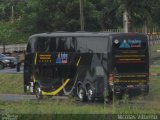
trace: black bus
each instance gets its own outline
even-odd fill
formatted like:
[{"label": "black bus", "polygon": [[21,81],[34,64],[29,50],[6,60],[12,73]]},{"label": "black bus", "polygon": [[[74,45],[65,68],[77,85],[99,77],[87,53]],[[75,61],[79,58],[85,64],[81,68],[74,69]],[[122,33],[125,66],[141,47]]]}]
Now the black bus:
[{"label": "black bus", "polygon": [[113,94],[118,95],[123,95],[124,93],[133,94],[142,94],[147,95],[149,91],[149,62],[148,41],[147,36],[143,34],[137,33],[118,33],[96,32],[55,32],[53,33],[46,33],[36,34],[29,37],[29,39],[25,55],[24,70],[24,90],[25,92],[29,91],[35,94],[38,99],[42,98],[45,94],[46,96],[61,95],[67,95],[72,94],[77,97],[82,101],[88,100],[93,101],[98,98],[111,98]]}]

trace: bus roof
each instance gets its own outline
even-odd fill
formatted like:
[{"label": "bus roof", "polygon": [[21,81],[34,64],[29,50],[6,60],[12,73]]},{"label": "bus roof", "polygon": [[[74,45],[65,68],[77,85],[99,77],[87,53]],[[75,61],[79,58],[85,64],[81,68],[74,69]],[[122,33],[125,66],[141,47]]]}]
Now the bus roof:
[{"label": "bus roof", "polygon": [[62,36],[67,37],[71,37],[71,36],[73,37],[84,36],[84,37],[87,36],[85,37],[90,36],[94,37],[98,36],[96,37],[101,36],[108,36],[112,35],[110,36],[123,35],[146,35],[142,33],[126,33],[112,32],[52,32],[50,33],[42,33],[31,35],[30,38],[35,37],[54,37],[52,36],[60,37],[64,37]]}]

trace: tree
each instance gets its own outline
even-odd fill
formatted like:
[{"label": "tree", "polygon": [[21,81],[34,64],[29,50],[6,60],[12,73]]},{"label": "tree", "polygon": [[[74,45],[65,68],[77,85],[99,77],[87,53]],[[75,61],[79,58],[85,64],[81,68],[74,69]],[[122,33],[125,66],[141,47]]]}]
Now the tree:
[{"label": "tree", "polygon": [[[6,38],[12,43],[25,41],[28,36],[35,33],[45,32],[60,31],[80,31],[80,15],[79,0],[0,0],[1,4],[0,5],[0,20],[2,28],[6,28],[5,31],[12,33],[12,38]],[[143,0],[84,0],[84,19],[85,31],[100,31],[108,29],[115,29],[123,27],[123,14],[126,10],[129,15],[129,21],[131,26],[140,27],[146,24],[152,24],[156,25],[160,25],[159,18],[159,14],[160,7],[157,5],[160,3],[159,1]],[[14,14],[14,21],[13,25],[6,25],[11,23],[11,16],[13,19]],[[12,6],[15,8],[12,10]]]},{"label": "tree", "polygon": [[124,12],[128,13],[129,23],[129,31],[132,31],[132,27],[133,25],[136,26],[142,26],[146,23],[147,23],[151,14],[151,8],[150,8],[151,6],[150,5],[151,1],[149,0],[117,0],[117,2],[119,5],[119,6],[118,10],[122,11],[124,14]]}]

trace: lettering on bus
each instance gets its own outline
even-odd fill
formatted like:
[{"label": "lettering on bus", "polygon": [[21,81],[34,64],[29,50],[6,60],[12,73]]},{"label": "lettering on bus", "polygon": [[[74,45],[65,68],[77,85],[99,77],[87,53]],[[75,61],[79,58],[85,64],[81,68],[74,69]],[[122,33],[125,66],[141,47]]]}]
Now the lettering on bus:
[{"label": "lettering on bus", "polygon": [[[119,48],[140,48],[142,43],[142,41],[138,39],[132,39],[134,40],[129,39],[127,40],[122,40],[124,41],[120,44]],[[117,39],[115,40],[115,44],[118,44],[119,43]]]},{"label": "lettering on bus", "polygon": [[51,55],[52,54],[40,54],[39,57],[39,62],[52,62]]},{"label": "lettering on bus", "polygon": [[56,60],[56,64],[67,64],[68,62],[68,54],[64,53],[58,53],[57,59]]}]

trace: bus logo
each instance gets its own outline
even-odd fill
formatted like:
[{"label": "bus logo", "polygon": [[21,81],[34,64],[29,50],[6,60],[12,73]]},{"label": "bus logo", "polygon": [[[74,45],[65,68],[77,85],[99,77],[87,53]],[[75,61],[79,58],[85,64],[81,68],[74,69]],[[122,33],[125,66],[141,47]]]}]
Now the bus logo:
[{"label": "bus logo", "polygon": [[56,61],[57,64],[67,64],[68,62],[68,54],[64,53],[58,53],[58,55]]},{"label": "bus logo", "polygon": [[128,41],[124,40],[119,47],[120,48],[130,48],[130,45],[126,42]]},{"label": "bus logo", "polygon": [[128,42],[132,48],[137,48],[135,47],[140,48],[142,43],[141,44],[141,40],[135,39],[133,40],[128,40]]},{"label": "bus logo", "polygon": [[117,40],[116,38],[114,42],[116,43],[114,44],[116,44],[120,43],[119,42],[118,38]]},{"label": "bus logo", "polygon": [[127,40],[122,40],[124,41],[120,44],[119,48],[140,48],[142,43],[141,44],[141,40],[136,39],[132,40],[129,39],[127,43]]}]

